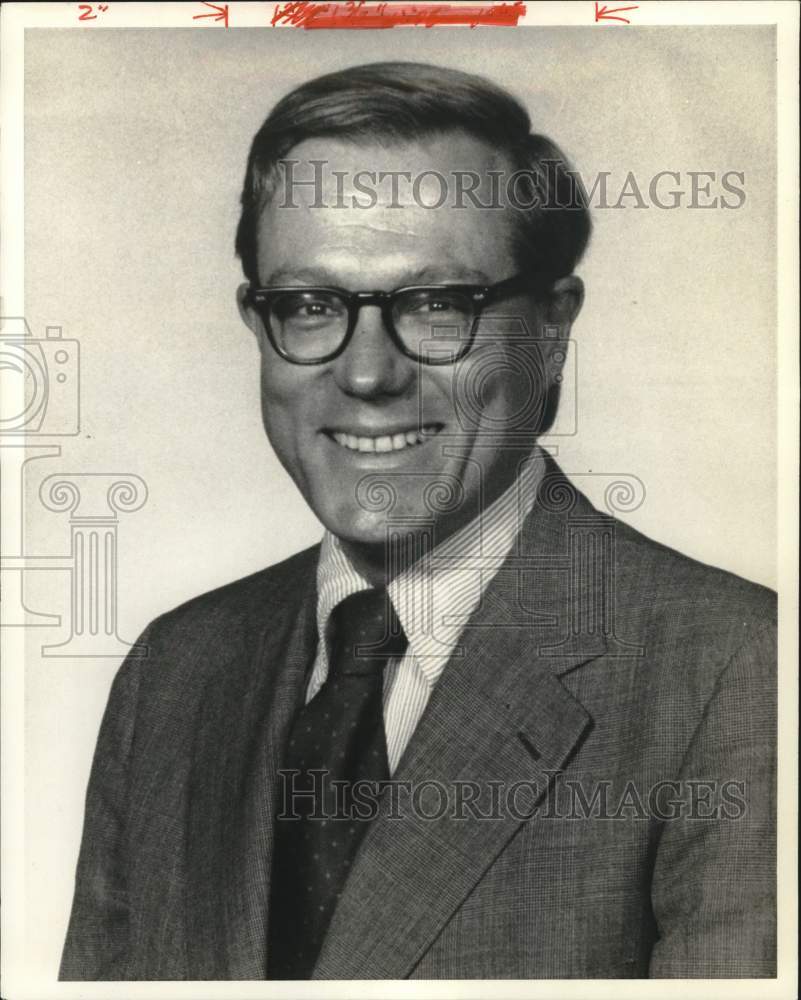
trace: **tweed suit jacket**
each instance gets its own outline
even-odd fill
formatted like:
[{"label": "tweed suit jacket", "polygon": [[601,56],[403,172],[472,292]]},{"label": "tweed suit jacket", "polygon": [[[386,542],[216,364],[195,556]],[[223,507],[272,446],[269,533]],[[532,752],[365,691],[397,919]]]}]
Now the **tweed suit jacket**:
[{"label": "tweed suit jacket", "polygon": [[[595,510],[550,464],[533,511],[521,528],[518,543],[468,622],[393,778],[445,800],[418,795],[417,807],[373,820],[356,857],[313,973],[314,979],[758,977],[775,976],[775,605],[773,592],[685,557]],[[142,636],[149,655],[127,658],[113,683],[90,777],[75,894],[60,976],[64,980],[235,980],[264,978],[276,784],[286,734],[315,655],[316,546],[257,574],[196,598],[153,622]]]}]

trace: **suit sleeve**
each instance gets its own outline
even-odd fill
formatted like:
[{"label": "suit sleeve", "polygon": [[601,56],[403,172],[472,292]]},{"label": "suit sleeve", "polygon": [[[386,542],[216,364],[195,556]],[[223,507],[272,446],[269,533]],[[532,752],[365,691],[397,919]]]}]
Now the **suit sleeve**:
[{"label": "suit sleeve", "polygon": [[[99,733],[87,790],[83,833],[77,868],[74,897],[59,974],[59,980],[114,980],[127,978],[128,936],[128,901],[126,837],[129,767],[133,738],[141,658],[128,655],[113,682]],[[147,629],[137,644],[148,645]]]},{"label": "suit sleeve", "polygon": [[736,652],[721,675],[686,754],[680,776],[684,816],[665,822],[657,850],[652,885],[652,905],[660,936],[652,952],[649,974],[652,978],[684,977],[727,978],[775,977],[776,973],[776,836],[775,813],[776,767],[776,654],[774,629],[761,629]]}]

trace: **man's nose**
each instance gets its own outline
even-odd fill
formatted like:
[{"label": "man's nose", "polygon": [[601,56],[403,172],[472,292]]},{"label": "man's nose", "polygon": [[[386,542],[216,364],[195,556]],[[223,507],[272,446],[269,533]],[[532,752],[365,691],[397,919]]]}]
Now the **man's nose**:
[{"label": "man's nose", "polygon": [[347,348],[334,362],[334,372],[337,383],[346,394],[368,399],[377,398],[383,395],[398,395],[404,392],[414,377],[414,362],[403,354],[393,342],[383,322],[380,308],[376,306],[361,306],[355,328]]}]

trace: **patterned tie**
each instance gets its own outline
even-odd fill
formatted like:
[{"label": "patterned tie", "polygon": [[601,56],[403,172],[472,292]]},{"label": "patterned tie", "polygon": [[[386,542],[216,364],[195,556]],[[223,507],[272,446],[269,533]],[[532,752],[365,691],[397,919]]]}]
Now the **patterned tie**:
[{"label": "patterned tie", "polygon": [[314,698],[298,712],[291,729],[279,783],[279,797],[271,881],[267,979],[309,979],[356,851],[369,823],[369,797],[375,785],[361,786],[368,793],[368,810],[356,807],[348,794],[354,781],[377,783],[389,779],[386,743],[383,721],[383,670],[389,658],[402,655],[407,642],[385,590],[367,590],[349,596],[332,613],[332,651],[327,680]]}]

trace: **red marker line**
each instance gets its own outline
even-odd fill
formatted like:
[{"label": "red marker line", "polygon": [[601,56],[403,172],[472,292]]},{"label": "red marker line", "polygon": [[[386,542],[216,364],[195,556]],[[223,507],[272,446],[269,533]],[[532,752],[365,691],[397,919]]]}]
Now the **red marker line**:
[{"label": "red marker line", "polygon": [[626,24],[630,24],[630,21],[626,18],[614,16],[614,15],[625,11],[629,11],[638,9],[638,5],[609,8],[604,5],[599,8],[597,0],[595,1],[595,22],[603,20],[608,20],[615,21]]},{"label": "red marker line", "polygon": [[221,6],[203,0],[204,6],[212,8],[212,12],[194,15],[192,19],[212,18],[216,21],[223,20],[224,27],[228,28],[228,4]]},{"label": "red marker line", "polygon": [[463,25],[473,27],[478,25],[514,27],[525,13],[524,2],[501,3],[479,6],[469,6],[459,3],[424,4],[368,3],[363,1],[342,3],[318,3],[307,0],[295,0],[277,6],[271,22],[273,26],[280,24],[307,29],[380,29],[404,26]]}]

